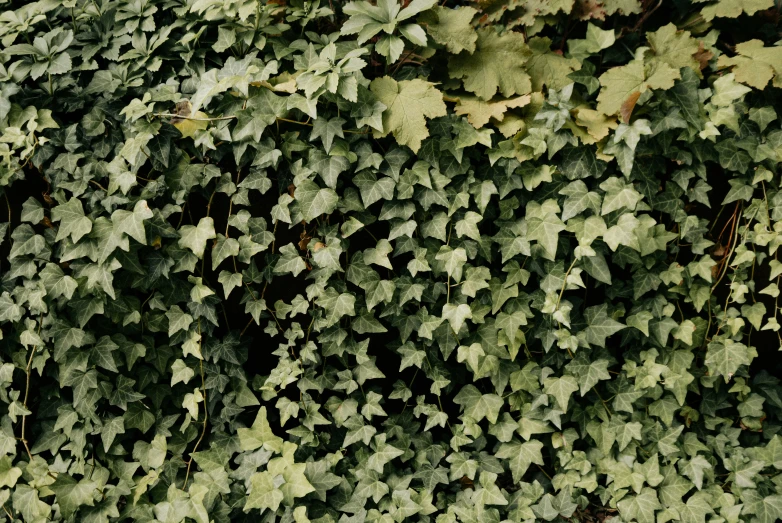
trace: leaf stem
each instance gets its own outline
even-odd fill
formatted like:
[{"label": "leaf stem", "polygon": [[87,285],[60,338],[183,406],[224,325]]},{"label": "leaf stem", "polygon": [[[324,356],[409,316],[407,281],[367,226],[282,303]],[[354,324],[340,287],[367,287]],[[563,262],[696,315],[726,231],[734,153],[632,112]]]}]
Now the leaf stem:
[{"label": "leaf stem", "polygon": [[169,113],[154,113],[150,116],[159,117],[163,117],[174,118],[182,120],[199,121],[207,121],[205,122],[213,121],[232,120],[238,118],[235,116],[228,116],[216,117],[202,118],[185,116],[177,114]]},{"label": "leaf stem", "polygon": [[[190,453],[190,458],[187,463],[187,470],[182,490],[186,490],[187,485],[193,460],[193,454],[197,452],[198,447],[204,438],[207,426],[208,418],[207,393],[205,386],[205,381],[203,365],[203,359],[199,360],[202,389],[201,391],[203,404],[204,414],[203,424],[199,439],[197,441],[193,449]],[[199,353],[201,348],[201,335],[200,318],[198,330],[199,334]]]}]

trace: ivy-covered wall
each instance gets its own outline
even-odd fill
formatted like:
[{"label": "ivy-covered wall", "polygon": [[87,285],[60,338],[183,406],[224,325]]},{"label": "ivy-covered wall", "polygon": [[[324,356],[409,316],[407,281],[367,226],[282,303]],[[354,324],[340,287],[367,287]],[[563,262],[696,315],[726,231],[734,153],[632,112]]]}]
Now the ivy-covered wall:
[{"label": "ivy-covered wall", "polygon": [[782,379],[779,293],[782,235],[782,41],[779,0],[357,0],[0,0],[0,508],[8,521],[132,522],[504,523],[509,522],[772,523],[782,518]]}]

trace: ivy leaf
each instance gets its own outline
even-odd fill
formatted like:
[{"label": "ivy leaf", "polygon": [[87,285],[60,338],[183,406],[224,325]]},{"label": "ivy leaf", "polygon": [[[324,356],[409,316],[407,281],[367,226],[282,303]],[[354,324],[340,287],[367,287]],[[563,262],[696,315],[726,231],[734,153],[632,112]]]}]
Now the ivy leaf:
[{"label": "ivy leaf", "polygon": [[239,438],[239,445],[243,451],[252,451],[262,447],[269,451],[280,453],[283,449],[283,440],[273,434],[267,420],[267,414],[266,407],[262,406],[259,411],[251,428],[240,428],[236,430]]},{"label": "ivy leaf", "polygon": [[459,393],[454,398],[455,403],[462,406],[464,410],[464,414],[477,422],[485,418],[492,424],[496,423],[500,410],[504,403],[501,397],[494,394],[481,394],[479,390],[472,385],[467,385],[461,389]]},{"label": "ivy leaf", "polygon": [[26,485],[19,485],[14,489],[13,496],[13,508],[22,514],[23,518],[27,521],[34,521],[40,519],[45,519],[51,514],[51,506],[39,500],[38,490]]},{"label": "ivy leaf", "polygon": [[578,507],[571,499],[572,496],[569,487],[564,489],[555,497],[548,493],[541,498],[539,503],[531,507],[534,514],[543,519],[551,522],[559,516],[566,518],[570,518],[574,512]]},{"label": "ivy leaf", "polygon": [[294,277],[306,269],[306,264],[297,251],[293,244],[288,244],[280,248],[280,256],[273,270],[274,272],[283,274],[288,273],[292,273]]},{"label": "ivy leaf", "polygon": [[375,452],[370,455],[366,466],[379,473],[383,473],[384,466],[392,460],[404,454],[405,452],[386,442],[386,434],[374,436],[373,447]]},{"label": "ivy leaf", "polygon": [[760,523],[771,523],[782,518],[782,495],[770,495],[760,499],[755,499],[760,496],[754,496],[750,495],[749,498],[753,500],[748,504]]},{"label": "ivy leaf", "polygon": [[311,222],[321,215],[331,213],[334,209],[338,201],[338,197],[335,191],[330,188],[321,188],[315,183],[306,179],[296,187],[295,198],[298,203],[303,216],[306,221]]},{"label": "ivy leaf", "polygon": [[172,364],[171,387],[180,382],[187,384],[191,378],[195,375],[195,371],[186,365],[186,364],[182,359],[178,359]]},{"label": "ivy leaf", "polygon": [[111,218],[115,234],[126,234],[131,237],[139,243],[143,245],[147,244],[145,227],[143,222],[153,217],[153,213],[144,199],[136,203],[132,212],[120,209],[113,212]]},{"label": "ivy leaf", "polygon": [[608,337],[625,328],[625,326],[609,317],[607,312],[608,310],[606,304],[587,308],[584,315],[588,325],[584,332],[588,343],[601,347],[605,347],[605,342]]},{"label": "ivy leaf", "polygon": [[514,483],[519,483],[531,464],[544,465],[544,461],[541,451],[543,447],[543,443],[536,440],[529,441],[523,443],[515,439],[508,443],[503,443],[499,448],[496,454],[497,458],[508,459],[513,478]]},{"label": "ivy leaf", "polygon": [[332,288],[328,288],[322,295],[317,298],[316,303],[325,310],[325,314],[326,326],[330,326],[336,323],[344,316],[355,316],[355,296],[349,293],[339,293]]},{"label": "ivy leaf", "polygon": [[46,289],[47,295],[54,299],[63,296],[70,300],[78,286],[77,281],[70,276],[65,274],[61,268],[57,265],[52,263],[47,263],[43,270],[38,274]]},{"label": "ivy leaf", "polygon": [[313,129],[309,139],[313,140],[320,137],[327,153],[331,150],[332,144],[335,137],[344,138],[343,125],[347,122],[341,118],[333,118],[329,119],[322,118],[314,120]]},{"label": "ivy leaf", "polygon": [[32,224],[36,224],[40,222],[44,219],[44,210],[42,205],[38,201],[31,197],[22,204],[22,208],[20,218],[21,222],[28,222]]},{"label": "ivy leaf", "polygon": [[764,461],[767,465],[772,466],[778,470],[782,470],[782,437],[775,435],[762,449],[755,447],[755,457]]},{"label": "ivy leaf", "polygon": [[654,53],[653,62],[664,62],[674,70],[678,70],[684,67],[688,67],[695,71],[700,71],[700,64],[694,56],[699,50],[700,46],[699,42],[695,39],[691,37],[689,31],[679,31],[673,23],[669,23],[656,31],[647,33],[647,38],[650,46]]},{"label": "ivy leaf", "polygon": [[80,506],[94,506],[93,494],[97,488],[97,484],[93,481],[85,479],[77,481],[67,474],[61,473],[50,487],[55,494],[62,513],[65,518],[69,518],[78,510]]},{"label": "ivy leaf", "polygon": [[239,255],[240,245],[236,239],[232,238],[228,238],[221,234],[217,234],[215,243],[212,249],[212,268],[214,269],[218,267],[226,258]]},{"label": "ivy leaf", "polygon": [[472,318],[472,311],[469,305],[465,304],[456,305],[452,304],[444,304],[442,314],[443,319],[448,321],[454,331],[458,333],[466,319]]},{"label": "ivy leaf", "polygon": [[73,198],[66,203],[58,205],[52,209],[52,222],[61,222],[55,240],[58,241],[70,236],[75,244],[85,235],[91,231],[93,225],[91,220],[85,216],[82,203],[78,198]]},{"label": "ivy leaf", "polygon": [[580,68],[580,62],[575,59],[566,57],[551,51],[551,39],[544,37],[534,37],[529,40],[529,48],[532,54],[527,61],[525,69],[530,76],[533,91],[541,91],[544,85],[549,89],[561,89],[573,81],[567,76]]},{"label": "ivy leaf", "polygon": [[601,380],[609,380],[611,377],[607,369],[610,361],[603,359],[599,359],[590,362],[586,357],[580,353],[572,362],[567,365],[567,368],[576,375],[580,384],[580,393],[582,397]]},{"label": "ivy leaf", "polygon": [[10,456],[6,456],[0,459],[0,486],[13,488],[16,485],[17,481],[22,474],[22,470],[18,467],[14,467]]},{"label": "ivy leaf", "polygon": [[124,418],[120,416],[116,416],[111,418],[109,421],[105,422],[101,430],[101,439],[105,452],[108,452],[117,435],[125,433]]},{"label": "ivy leaf", "polygon": [[619,501],[617,505],[623,518],[630,520],[635,520],[641,523],[655,523],[655,511],[662,508],[656,493],[654,489],[646,487],[636,496],[626,496],[623,500]]},{"label": "ivy leaf", "polygon": [[562,377],[552,378],[546,378],[543,383],[544,387],[544,392],[554,397],[558,405],[562,412],[567,412],[568,401],[573,392],[579,390],[578,381],[574,376],[562,376]]},{"label": "ivy leaf", "polygon": [[704,471],[712,468],[712,466],[703,456],[697,455],[692,457],[686,465],[682,469],[682,473],[690,479],[699,490],[702,489],[704,475]]},{"label": "ivy leaf", "polygon": [[457,282],[461,281],[462,269],[467,260],[467,255],[465,250],[460,247],[453,249],[446,245],[441,247],[438,253],[435,257],[438,261],[441,261],[447,274]]},{"label": "ivy leaf", "polygon": [[183,226],[180,230],[179,246],[191,250],[199,259],[203,257],[207,241],[216,238],[213,219],[210,217],[205,217],[200,219],[197,226],[187,225]]},{"label": "ivy leaf", "polygon": [[169,311],[166,314],[169,324],[168,335],[171,336],[181,330],[187,330],[193,321],[193,317],[189,314],[185,313],[178,305],[173,305]]},{"label": "ivy leaf", "polygon": [[250,479],[251,487],[244,505],[244,510],[248,511],[255,508],[268,509],[275,512],[284,498],[283,493],[279,490],[275,484],[274,477],[268,470],[254,474]]},{"label": "ivy leaf", "polygon": [[605,215],[619,209],[626,208],[630,210],[634,210],[638,202],[642,200],[643,196],[635,190],[631,184],[628,184],[618,178],[612,177],[601,183],[600,188],[605,191],[602,204],[601,215]]},{"label": "ivy leaf", "polygon": [[728,383],[737,370],[743,365],[749,365],[754,357],[754,351],[742,343],[731,340],[726,340],[716,341],[709,342],[707,350],[705,362],[711,373],[715,375],[723,376],[725,383]]},{"label": "ivy leaf", "polygon": [[529,239],[537,241],[547,252],[552,260],[556,256],[558,241],[560,232],[566,229],[565,224],[561,221],[557,215],[552,212],[545,212],[539,216],[533,216],[528,219],[528,226],[527,235]]}]

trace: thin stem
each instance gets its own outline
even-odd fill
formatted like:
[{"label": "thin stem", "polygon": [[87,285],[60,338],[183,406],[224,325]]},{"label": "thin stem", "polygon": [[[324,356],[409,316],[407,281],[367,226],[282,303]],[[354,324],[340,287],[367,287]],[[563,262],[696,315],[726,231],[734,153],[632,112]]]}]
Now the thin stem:
[{"label": "thin stem", "polygon": [[[212,202],[214,197],[216,193],[216,189],[215,191],[213,191],[208,202],[206,214],[206,218],[210,216]],[[204,256],[202,260],[201,271],[201,276],[203,279],[205,272],[205,266],[206,256]]]},{"label": "thin stem", "polygon": [[236,116],[229,116],[208,118],[204,118],[190,117],[177,114],[167,113],[154,113],[150,116],[159,117],[163,117],[174,118],[182,120],[199,121],[212,121],[231,120],[236,119]]},{"label": "thin stem", "polygon": [[104,188],[101,184],[96,181],[91,179],[89,182],[95,185],[105,192],[108,192],[106,188]]},{"label": "thin stem", "polygon": [[274,254],[275,250],[276,238],[276,232],[279,221],[277,219],[274,224],[274,227],[272,233],[274,238],[272,242],[271,250],[271,254]]},{"label": "thin stem", "polygon": [[536,464],[536,465],[545,476],[546,476],[551,482],[552,478],[541,466]]},{"label": "thin stem", "polygon": [[555,310],[558,310],[564,292],[567,284],[567,278],[572,270],[577,260],[575,257],[567,270],[563,279],[563,283],[557,300]]},{"label": "thin stem", "polygon": [[[27,404],[29,398],[29,394],[31,371],[32,364],[35,353],[37,349],[37,346],[33,346],[26,366],[26,383],[23,404],[25,411],[28,411]],[[23,414],[22,419],[21,436],[21,440],[31,461],[33,460],[26,437],[26,420],[27,414]],[[41,323],[39,320],[38,329],[38,333],[40,335]]]},{"label": "thin stem", "polygon": [[[182,490],[186,490],[187,485],[193,460],[193,454],[196,453],[199,446],[204,438],[207,426],[208,418],[207,397],[207,393],[205,387],[205,381],[203,365],[203,360],[199,360],[202,389],[201,393],[203,402],[204,416],[202,430],[199,438],[190,454],[190,458],[188,461],[186,475]],[[201,343],[200,334],[201,336],[200,319],[199,321],[199,353]]]},{"label": "thin stem", "polygon": [[251,317],[250,319],[246,325],[240,333],[239,338],[241,338],[245,333],[250,326],[254,321],[253,317],[252,319]]},{"label": "thin stem", "polygon": [[8,226],[9,224],[8,230],[9,236],[11,232],[11,226],[10,228],[12,217],[12,211],[10,202],[6,191],[3,192],[3,193],[7,207],[8,213]]}]

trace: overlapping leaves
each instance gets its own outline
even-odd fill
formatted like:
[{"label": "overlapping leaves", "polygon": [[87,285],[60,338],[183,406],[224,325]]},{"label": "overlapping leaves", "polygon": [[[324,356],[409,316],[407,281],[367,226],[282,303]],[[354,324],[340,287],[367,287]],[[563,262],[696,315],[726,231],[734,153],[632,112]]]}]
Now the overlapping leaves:
[{"label": "overlapping leaves", "polygon": [[631,0],[482,2],[454,7],[425,0],[332,2],[42,0],[5,3],[0,18],[0,181],[9,217],[1,225],[4,266],[0,301],[0,502],[7,517],[19,521],[348,521],[744,521],[768,523],[782,518],[782,400],[773,354],[780,345],[778,307],[782,223],[779,12],[770,0],[661,4]]}]

